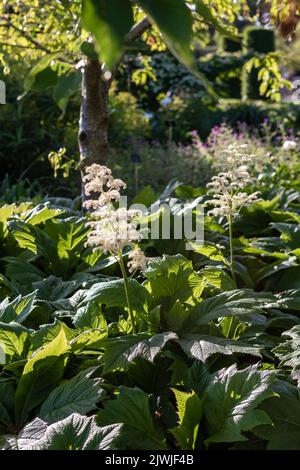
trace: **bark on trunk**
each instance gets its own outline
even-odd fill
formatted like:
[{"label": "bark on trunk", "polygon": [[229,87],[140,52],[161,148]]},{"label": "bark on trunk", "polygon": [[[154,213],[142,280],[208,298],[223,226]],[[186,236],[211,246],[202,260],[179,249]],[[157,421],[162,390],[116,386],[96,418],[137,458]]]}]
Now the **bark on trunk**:
[{"label": "bark on trunk", "polygon": [[83,176],[86,167],[94,163],[106,165],[108,153],[108,98],[109,84],[101,78],[101,69],[99,61],[87,59],[82,70],[82,85],[81,104],[78,139],[80,154],[81,171]]}]

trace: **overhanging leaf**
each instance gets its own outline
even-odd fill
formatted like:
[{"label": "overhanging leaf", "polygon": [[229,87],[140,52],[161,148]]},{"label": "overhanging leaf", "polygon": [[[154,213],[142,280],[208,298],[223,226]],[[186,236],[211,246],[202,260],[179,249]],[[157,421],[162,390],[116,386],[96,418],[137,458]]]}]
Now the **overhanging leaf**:
[{"label": "overhanging leaf", "polygon": [[151,20],[159,29],[168,47],[174,56],[194,73],[196,77],[203,82],[210,94],[216,97],[215,91],[204,75],[198,70],[196,62],[192,52],[191,45],[193,34],[193,20],[191,11],[184,0],[162,0],[158,1],[148,0],[136,0],[136,2],[145,12]]},{"label": "overhanging leaf", "polygon": [[69,73],[59,76],[55,87],[53,91],[53,97],[58,106],[63,113],[66,110],[69,100],[72,95],[78,91],[81,80],[81,76],[80,71],[76,70],[71,70]]},{"label": "overhanging leaf", "polygon": [[191,53],[192,27],[193,22],[191,12],[183,0],[162,0],[154,2],[151,0],[138,0],[137,2],[143,9],[158,27],[173,54],[181,60],[191,65],[193,61],[193,57]]},{"label": "overhanging leaf", "polygon": [[82,19],[84,27],[94,35],[99,49],[102,62],[105,62],[107,68],[111,70],[122,55],[123,44],[125,35],[129,32],[133,24],[133,17],[132,6],[128,0],[83,0]]}]

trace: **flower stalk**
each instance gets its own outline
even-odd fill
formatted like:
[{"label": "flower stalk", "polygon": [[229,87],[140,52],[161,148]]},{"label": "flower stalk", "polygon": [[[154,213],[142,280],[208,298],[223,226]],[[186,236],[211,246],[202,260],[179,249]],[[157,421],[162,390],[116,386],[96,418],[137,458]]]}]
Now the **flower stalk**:
[{"label": "flower stalk", "polygon": [[234,261],[233,242],[233,219],[231,213],[228,217],[229,235],[229,240],[230,258],[229,263],[232,276],[234,283],[237,288],[236,279],[234,268]]},{"label": "flower stalk", "polygon": [[121,250],[119,250],[118,255],[118,260],[122,274],[124,282],[124,288],[127,305],[129,314],[129,317],[132,325],[132,329],[134,334],[137,332],[135,322],[133,311],[131,305],[129,291],[129,283],[123,259],[123,255]]},{"label": "flower stalk", "polygon": [[252,182],[248,171],[247,164],[252,157],[244,152],[244,145],[231,144],[225,152],[224,164],[226,170],[213,177],[211,182],[207,186],[211,188],[209,192],[213,194],[213,198],[207,204],[215,207],[207,213],[216,217],[224,217],[227,219],[229,240],[229,266],[233,280],[236,286],[236,277],[234,269],[233,234],[233,220],[243,207],[248,207],[253,203],[258,201],[258,192],[249,194],[243,190]]},{"label": "flower stalk", "polygon": [[128,268],[130,273],[134,273],[139,269],[143,271],[147,266],[147,258],[141,249],[135,246],[141,240],[142,236],[138,228],[136,218],[142,214],[141,211],[128,209],[124,207],[115,207],[120,200],[120,191],[126,188],[126,184],[121,179],[115,179],[112,175],[111,170],[104,166],[94,164],[86,168],[86,174],[83,180],[85,185],[85,194],[90,198],[84,201],[84,205],[90,212],[91,220],[86,225],[91,227],[87,237],[86,245],[91,247],[93,251],[97,250],[101,250],[106,253],[108,252],[115,257],[119,264],[123,277],[125,294],[129,317],[132,327],[133,333],[137,332],[134,316],[130,300],[129,289],[129,282],[123,258],[123,250],[127,247],[132,247],[133,249],[129,254]]}]

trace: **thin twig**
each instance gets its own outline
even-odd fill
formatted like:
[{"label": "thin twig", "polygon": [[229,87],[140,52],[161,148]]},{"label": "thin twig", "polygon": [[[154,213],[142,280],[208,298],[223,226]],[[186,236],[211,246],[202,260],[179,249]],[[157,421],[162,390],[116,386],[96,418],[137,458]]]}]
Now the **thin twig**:
[{"label": "thin twig", "polygon": [[16,31],[19,32],[20,35],[26,39],[31,43],[37,47],[35,48],[37,48],[49,54],[51,53],[51,51],[34,39],[30,36],[30,35],[7,19],[3,17],[0,17],[0,20],[2,20],[6,21],[6,25],[12,28]]},{"label": "thin twig", "polygon": [[3,46],[17,48],[31,49],[35,49],[36,47],[33,45],[24,45],[12,44],[4,42],[0,42],[0,45]]}]

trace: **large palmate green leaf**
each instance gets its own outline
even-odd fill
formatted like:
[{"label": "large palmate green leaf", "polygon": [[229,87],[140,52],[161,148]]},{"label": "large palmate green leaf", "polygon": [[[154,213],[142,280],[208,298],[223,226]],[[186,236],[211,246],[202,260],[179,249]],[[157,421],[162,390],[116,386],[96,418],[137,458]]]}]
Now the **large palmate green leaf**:
[{"label": "large palmate green leaf", "polygon": [[191,389],[195,391],[200,395],[202,395],[213,380],[215,374],[210,371],[209,366],[205,362],[199,361],[194,361],[193,365],[189,368],[188,373],[188,384]]},{"label": "large palmate green leaf", "polygon": [[48,426],[47,423],[38,418],[30,423],[17,435],[5,435],[0,437],[0,449],[5,450],[100,450],[105,450],[116,449],[115,443],[119,436],[121,427],[120,425],[113,425],[102,428],[98,428],[94,417],[87,417],[74,413],[65,419],[54,423]]},{"label": "large palmate green leaf", "polygon": [[41,229],[32,225],[26,223],[22,221],[15,221],[9,225],[12,231],[12,235],[17,242],[20,248],[26,249],[30,251],[39,256],[42,256],[50,262],[51,260],[54,261],[56,257],[56,253],[55,244],[47,234]]},{"label": "large palmate green leaf", "polygon": [[151,262],[146,273],[147,281],[145,286],[154,297],[157,302],[163,302],[165,306],[170,308],[177,300],[184,302],[193,304],[196,299],[200,296],[203,289],[203,282],[202,280],[193,269],[192,263],[182,256],[180,254],[175,256],[164,256],[162,260]]},{"label": "large palmate green leaf", "polygon": [[14,422],[14,401],[16,386],[16,381],[14,377],[1,377],[0,380],[0,421],[7,426]]},{"label": "large palmate green leaf", "polygon": [[266,265],[257,271],[256,276],[256,283],[260,282],[264,279],[277,274],[279,271],[284,270],[288,270],[291,268],[295,267],[299,267],[296,256],[287,256],[286,259],[281,259],[274,262]]},{"label": "large palmate green leaf", "polygon": [[267,450],[300,450],[300,401],[296,398],[282,393],[279,397],[268,399],[261,404],[261,409],[269,415],[272,421],[272,424],[261,426],[259,426],[253,430],[256,435],[268,441]]},{"label": "large palmate green leaf", "polygon": [[1,240],[5,239],[8,234],[8,222],[10,217],[14,214],[15,207],[14,203],[10,205],[5,205],[0,208],[0,240]]},{"label": "large palmate green leaf", "polygon": [[97,328],[105,331],[107,328],[107,323],[104,316],[96,302],[91,301],[83,307],[79,308],[73,320],[73,322],[76,328]]},{"label": "large palmate green leaf", "polygon": [[0,323],[0,364],[6,364],[6,363],[24,359],[27,357],[31,344],[28,330],[17,323],[13,323],[8,324],[4,323]]},{"label": "large palmate green leaf", "polygon": [[63,210],[55,208],[51,208],[49,207],[50,203],[49,202],[47,203],[40,204],[36,206],[35,206],[27,211],[25,213],[24,217],[22,217],[23,221],[32,225],[37,225],[45,222],[48,220],[63,214]]},{"label": "large palmate green leaf", "polygon": [[34,350],[38,349],[53,341],[57,337],[61,331],[63,329],[67,339],[69,341],[77,336],[78,332],[74,329],[70,329],[66,324],[56,318],[53,323],[49,324],[40,325],[39,329],[31,333],[31,342]]},{"label": "large palmate green leaf", "polygon": [[132,7],[129,0],[83,0],[82,19],[84,27],[94,34],[100,54],[101,61],[105,63],[110,71],[118,61],[122,54],[124,42],[124,37],[129,31],[133,24],[133,16]]},{"label": "large palmate green leaf", "polygon": [[53,91],[53,97],[58,106],[64,114],[67,107],[70,97],[78,91],[81,81],[81,74],[79,70],[71,70],[69,73],[59,76],[55,87]]},{"label": "large palmate green leaf", "polygon": [[104,409],[99,411],[97,421],[101,426],[105,426],[117,423],[123,424],[119,441],[120,450],[160,450],[166,448],[165,439],[162,431],[154,421],[150,411],[149,400],[149,396],[141,390],[137,388],[132,389],[127,387],[122,386],[119,388],[120,393],[117,399],[108,401],[104,404]]},{"label": "large palmate green leaf", "polygon": [[48,302],[48,305],[52,308],[54,316],[74,317],[80,307],[85,305],[85,300],[88,290],[86,289],[78,289],[71,297],[64,299],[58,299],[55,301]]},{"label": "large palmate green leaf", "polygon": [[25,77],[24,84],[25,91],[28,91],[32,89],[39,90],[55,84],[57,78],[57,74],[51,69],[50,64],[56,57],[56,54],[47,54],[40,59],[31,69],[27,76]]},{"label": "large palmate green leaf", "polygon": [[168,357],[158,356],[153,363],[141,358],[136,358],[134,361],[130,363],[128,371],[128,376],[133,384],[147,393],[157,395],[161,395],[169,390],[172,373],[170,366],[174,361]]},{"label": "large palmate green leaf", "polygon": [[205,398],[204,399],[200,399],[197,394],[184,392],[173,389],[175,396],[179,420],[177,428],[171,429],[171,432],[180,446],[181,450],[191,450],[195,449],[199,426],[203,415],[203,406]]},{"label": "large palmate green leaf", "polygon": [[104,373],[118,368],[125,370],[128,369],[131,362],[138,357],[142,358],[150,362],[153,362],[155,358],[161,351],[169,341],[177,339],[177,334],[170,332],[161,333],[154,336],[150,336],[146,334],[127,335],[125,336],[113,338],[108,338],[101,341],[100,345],[105,351],[102,360],[104,367]]},{"label": "large palmate green leaf", "polygon": [[224,263],[226,265],[227,261],[222,252],[218,247],[216,244],[209,242],[205,242],[205,244],[198,244],[195,242],[189,242],[190,247],[197,253],[214,261],[220,261]]},{"label": "large palmate green leaf", "polygon": [[39,269],[31,263],[19,257],[11,257],[5,257],[4,260],[6,264],[6,276],[10,278],[15,283],[19,283],[22,287],[26,287],[28,290],[32,288],[32,283],[34,282],[43,280],[45,277],[45,273]]},{"label": "large palmate green leaf", "polygon": [[47,260],[48,268],[57,276],[66,276],[66,274],[71,272],[75,265],[80,261],[79,256],[85,248],[84,243],[87,231],[83,219],[76,217],[71,217],[64,219],[52,219],[47,220],[43,229],[22,221],[16,221],[11,224],[12,235],[15,239],[20,247],[28,250],[38,256]]},{"label": "large palmate green leaf", "polygon": [[191,310],[190,307],[183,304],[177,299],[173,305],[170,310],[162,312],[162,316],[163,324],[164,328],[168,330],[173,331],[179,335],[184,330],[184,326],[191,314]]},{"label": "large palmate green leaf", "polygon": [[[225,291],[233,290],[235,287],[234,281],[232,279],[225,271],[222,267],[211,266],[207,266],[198,273],[201,278],[206,290],[209,289],[220,291],[220,290]],[[249,286],[252,287],[253,283]]]},{"label": "large palmate green leaf", "polygon": [[78,413],[83,415],[88,413],[96,408],[96,403],[105,397],[105,393],[104,389],[100,387],[100,378],[91,378],[97,367],[92,367],[78,374],[71,379],[62,383],[52,391],[42,405],[39,413],[39,417],[48,423],[53,423],[63,419],[74,413]]},{"label": "large palmate green leaf", "polygon": [[297,325],[282,334],[283,342],[273,349],[273,351],[280,360],[281,361],[280,365],[291,367],[293,372],[299,379],[300,365],[300,325]]},{"label": "large palmate green leaf", "polygon": [[[92,301],[99,304],[103,304],[107,307],[126,307],[127,304],[124,287],[124,283],[123,279],[115,279],[117,280],[108,281],[95,284],[87,291],[85,292],[81,302],[76,306],[79,307],[83,306]],[[134,279],[129,279],[129,293],[132,309],[138,312],[148,312],[148,306],[151,301],[148,291],[138,282]]]},{"label": "large palmate green leaf", "polygon": [[71,217],[63,219],[50,219],[46,225],[45,231],[50,238],[55,241],[55,244],[57,248],[57,253],[60,260],[68,261],[72,253],[80,252],[85,249],[84,243],[87,232],[84,219],[76,217]]},{"label": "large palmate green leaf", "polygon": [[41,281],[37,281],[32,284],[33,288],[37,290],[37,296],[39,300],[53,301],[57,301],[58,299],[62,299],[66,298],[71,295],[75,291],[79,284],[78,282],[73,280],[68,281],[64,281],[60,278],[52,275]]},{"label": "large palmate green leaf", "polygon": [[205,362],[212,356],[216,354],[227,355],[231,355],[237,353],[261,357],[262,352],[261,348],[246,344],[241,341],[233,340],[215,336],[201,335],[186,335],[177,341],[188,356],[203,362]]},{"label": "large palmate green leaf", "polygon": [[213,297],[204,300],[198,306],[194,308],[190,317],[186,322],[186,328],[187,332],[192,332],[191,330],[196,327],[221,317],[234,316],[247,316],[248,318],[257,313],[264,313],[264,309],[274,298],[271,294],[265,293],[257,293],[250,289],[238,289],[233,291],[223,292]]},{"label": "large palmate green leaf", "polygon": [[208,428],[208,433],[207,444],[215,442],[235,442],[248,440],[242,432],[251,430],[258,425],[267,424],[271,424],[271,420],[264,411],[257,409],[257,406],[266,399],[274,395],[271,387],[275,375],[268,371],[259,371],[255,366],[251,366],[245,369],[239,371],[235,365],[220,371],[214,378],[213,382],[207,387],[207,396],[204,407],[204,412]]},{"label": "large palmate green leaf", "polygon": [[80,333],[72,339],[69,343],[72,349],[72,352],[76,354],[86,353],[89,354],[95,354],[98,356],[101,349],[102,340],[107,337],[107,331],[99,329],[88,329]]},{"label": "large palmate green leaf", "polygon": [[276,294],[275,295],[275,299],[273,303],[271,303],[271,307],[282,309],[293,310],[299,312],[300,310],[300,292],[299,288],[294,290],[290,290]]},{"label": "large palmate green leaf", "polygon": [[8,298],[0,303],[0,322],[5,323],[15,322],[21,324],[28,317],[35,307],[35,305],[37,290],[23,297],[20,295],[10,302]]},{"label": "large palmate green leaf", "polygon": [[271,225],[282,234],[281,235],[282,240],[284,240],[286,249],[292,250],[295,249],[299,248],[300,244],[300,225],[298,224],[280,223],[272,223]]},{"label": "large palmate green leaf", "polygon": [[31,410],[43,401],[57,385],[62,378],[67,361],[68,354],[71,349],[67,341],[65,333],[62,328],[56,338],[32,354],[25,366],[16,391],[15,410],[16,422],[19,424],[24,423],[30,414]]}]

